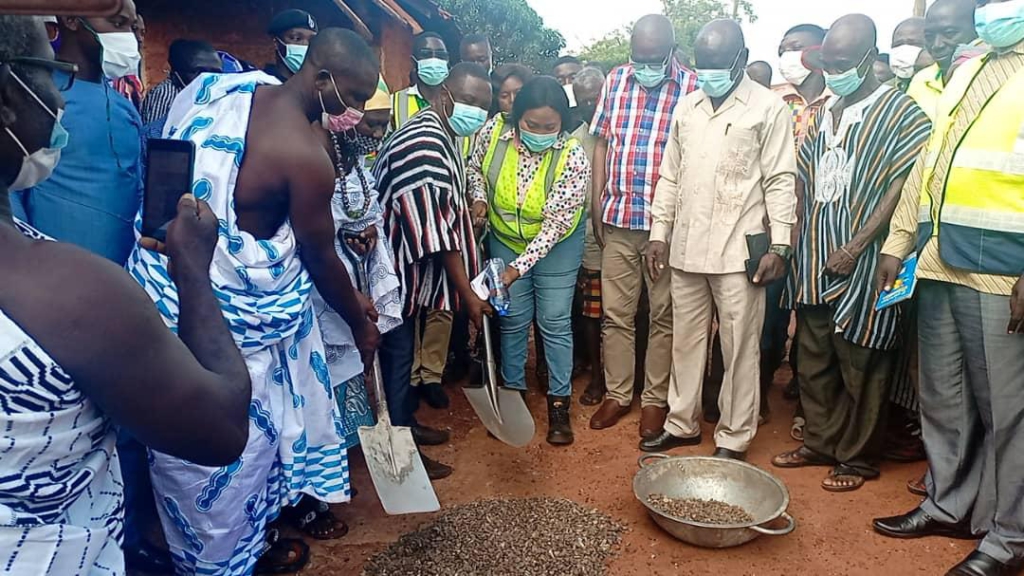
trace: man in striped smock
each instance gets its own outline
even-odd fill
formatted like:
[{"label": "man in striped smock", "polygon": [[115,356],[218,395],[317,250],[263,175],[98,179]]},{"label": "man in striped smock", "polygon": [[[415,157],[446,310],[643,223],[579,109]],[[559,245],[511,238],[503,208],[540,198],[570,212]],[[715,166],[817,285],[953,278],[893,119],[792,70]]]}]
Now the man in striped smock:
[{"label": "man in striped smock", "polygon": [[798,183],[805,191],[801,233],[794,262],[795,304],[799,307],[798,326],[800,392],[807,420],[802,448],[776,457],[772,462],[779,467],[826,465],[835,467],[821,485],[828,491],[854,491],[880,472],[873,461],[883,423],[900,330],[900,311],[897,307],[875,312],[874,272],[886,225],[895,208],[902,186],[930,131],[930,121],[911,99],[890,87],[881,85],[870,70],[877,53],[875,24],[867,17],[853,14],[837,21],[826,37],[820,56],[829,87],[834,94],[818,124],[810,128],[798,159]]}]

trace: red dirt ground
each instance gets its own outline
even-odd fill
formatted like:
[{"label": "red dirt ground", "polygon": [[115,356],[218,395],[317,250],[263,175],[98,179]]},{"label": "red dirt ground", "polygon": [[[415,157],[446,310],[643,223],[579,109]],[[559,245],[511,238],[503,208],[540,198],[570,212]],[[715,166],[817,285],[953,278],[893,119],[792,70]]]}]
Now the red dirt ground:
[{"label": "red dirt ground", "polygon": [[[429,455],[455,467],[455,475],[434,484],[443,508],[496,496],[509,497],[549,496],[566,498],[604,511],[629,528],[617,556],[608,569],[611,576],[702,574],[749,576],[805,574],[813,576],[891,574],[896,575],[943,574],[971,550],[973,543],[933,538],[913,541],[895,541],[873,533],[871,519],[908,511],[920,501],[905,490],[906,481],[922,474],[925,464],[885,465],[881,478],[850,494],[829,494],[819,487],[828,469],[775,470],[769,460],[776,453],[797,447],[788,433],[793,404],[780,398],[781,386],[775,386],[772,395],[773,421],[761,429],[748,457],[750,462],[774,473],[786,483],[791,493],[790,513],[799,522],[795,532],[785,537],[762,537],[743,547],[725,550],[705,550],[684,545],[659,530],[633,496],[631,482],[637,469],[638,407],[613,430],[591,431],[587,421],[595,409],[573,405],[574,446],[558,449],[545,444],[546,410],[542,394],[531,390],[530,405],[538,423],[536,440],[525,449],[514,449],[489,438],[458,389],[448,389],[453,401],[450,412],[422,410],[419,417],[429,425],[450,428],[454,436],[448,446],[427,449]],[[350,524],[351,534],[335,542],[311,543],[312,557],[303,575],[358,576],[366,559],[402,535],[429,521],[431,516],[387,517],[380,506],[362,461],[352,461],[353,483],[360,493],[352,504],[335,507],[336,514]],[[713,451],[712,426],[705,425],[703,446],[677,450],[677,454],[706,455]],[[778,373],[778,383],[789,381],[788,371]],[[578,396],[586,382],[577,380],[575,388]]]}]

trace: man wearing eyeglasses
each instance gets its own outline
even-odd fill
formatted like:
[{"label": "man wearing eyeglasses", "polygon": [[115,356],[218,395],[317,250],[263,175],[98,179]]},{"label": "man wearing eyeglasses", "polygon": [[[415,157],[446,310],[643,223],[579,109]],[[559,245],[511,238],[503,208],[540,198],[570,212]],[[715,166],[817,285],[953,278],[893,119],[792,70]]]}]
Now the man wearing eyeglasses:
[{"label": "man wearing eyeglasses", "polygon": [[142,122],[139,114],[130,101],[113,89],[108,81],[138,71],[138,46],[134,31],[137,18],[133,0],[126,0],[119,12],[111,16],[94,18],[62,17],[58,19],[60,43],[57,60],[78,65],[77,76],[57,69],[51,75],[66,102],[65,115],[62,120],[69,134],[69,141],[51,178],[40,185],[12,194],[12,206],[15,216],[42,232],[61,241],[73,243],[123,266],[135,241],[133,223],[142,197]]},{"label": "man wearing eyeglasses", "polygon": [[651,208],[663,153],[668,141],[673,110],[682,97],[696,89],[696,77],[683,69],[673,57],[676,45],[672,23],[662,15],[648,15],[636,22],[631,41],[631,62],[612,71],[607,79],[595,114],[591,132],[599,139],[595,149],[593,195],[591,214],[596,242],[603,248],[602,283],[605,319],[603,329],[606,356],[611,359],[605,366],[607,398],[590,422],[591,429],[613,428],[630,410],[633,393],[636,335],[635,318],[642,288],[646,284],[651,306],[650,333],[646,367],[646,383],[642,401],[641,437],[652,438],[661,434],[666,414],[672,352],[672,311],[669,275],[656,282],[644,275],[643,255],[651,229]]}]

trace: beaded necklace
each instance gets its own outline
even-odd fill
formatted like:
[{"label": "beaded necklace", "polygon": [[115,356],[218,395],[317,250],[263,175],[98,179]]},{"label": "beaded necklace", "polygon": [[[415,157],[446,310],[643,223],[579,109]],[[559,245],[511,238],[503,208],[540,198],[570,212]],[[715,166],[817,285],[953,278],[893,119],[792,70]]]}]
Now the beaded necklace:
[{"label": "beaded necklace", "polygon": [[347,216],[354,220],[360,220],[368,211],[372,201],[369,185],[366,181],[363,171],[354,166],[361,187],[364,201],[361,209],[353,208],[348,189],[344,179],[348,172],[344,165],[344,158],[338,136],[333,131],[330,135],[335,150],[336,168],[337,172],[340,176],[344,190],[341,195],[344,210]]}]

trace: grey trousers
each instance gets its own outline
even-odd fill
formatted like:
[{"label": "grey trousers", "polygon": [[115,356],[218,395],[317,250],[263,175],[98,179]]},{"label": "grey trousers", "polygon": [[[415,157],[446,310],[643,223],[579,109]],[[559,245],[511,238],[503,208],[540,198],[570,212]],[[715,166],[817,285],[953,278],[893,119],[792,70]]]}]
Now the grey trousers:
[{"label": "grey trousers", "polygon": [[929,458],[928,497],[920,508],[937,520],[952,523],[970,520],[975,531],[988,531],[978,550],[1002,562],[1018,565],[1024,558],[1024,335],[1007,335],[1010,310],[1008,297],[986,294],[958,285],[923,280],[919,290],[920,395],[923,435]]}]

